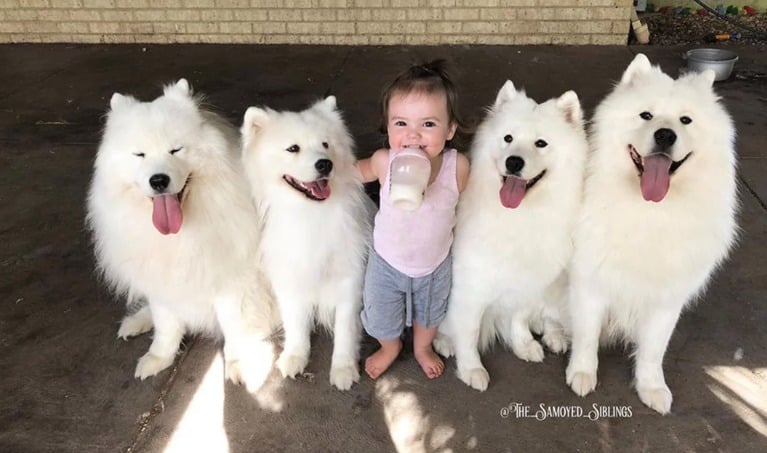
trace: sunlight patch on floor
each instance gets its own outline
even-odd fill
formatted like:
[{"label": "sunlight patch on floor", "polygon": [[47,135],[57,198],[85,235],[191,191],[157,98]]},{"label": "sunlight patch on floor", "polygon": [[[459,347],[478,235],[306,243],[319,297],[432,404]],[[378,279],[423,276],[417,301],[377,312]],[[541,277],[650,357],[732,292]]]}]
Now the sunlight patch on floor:
[{"label": "sunlight patch on floor", "polygon": [[225,393],[224,362],[221,354],[217,353],[177,426],[164,451],[166,453],[198,451],[217,453],[229,453],[229,444],[224,425],[224,409]]},{"label": "sunlight patch on floor", "polygon": [[376,384],[376,395],[383,406],[385,420],[396,451],[401,452],[424,452],[428,451],[451,452],[447,445],[455,435],[456,431],[453,427],[442,425],[433,426],[421,407],[415,393],[398,389],[400,387],[399,382],[396,378],[385,376],[380,378]]},{"label": "sunlight patch on floor", "polygon": [[730,407],[739,417],[756,431],[767,438],[767,378],[767,368],[761,368],[751,369],[739,366],[710,366],[703,369],[715,382],[708,385],[711,392]]}]

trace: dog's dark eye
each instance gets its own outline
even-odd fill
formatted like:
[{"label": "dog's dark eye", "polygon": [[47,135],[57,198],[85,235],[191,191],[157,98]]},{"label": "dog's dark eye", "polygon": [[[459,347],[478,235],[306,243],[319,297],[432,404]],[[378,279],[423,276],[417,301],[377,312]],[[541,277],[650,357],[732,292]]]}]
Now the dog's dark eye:
[{"label": "dog's dark eye", "polygon": [[504,141],[507,143],[511,143],[513,141],[513,137],[509,134],[508,134],[504,136]]},{"label": "dog's dark eye", "polygon": [[326,149],[330,148],[329,147],[328,143],[326,142],[322,142],[322,146]]},{"label": "dog's dark eye", "polygon": [[535,146],[539,148],[543,148],[547,146],[548,144],[545,140],[541,139],[539,139],[535,142]]},{"label": "dog's dark eye", "polygon": [[287,148],[286,151],[293,153],[296,153],[300,151],[300,147],[298,145],[294,144]]},{"label": "dog's dark eye", "polygon": [[133,153],[135,156],[143,158],[144,156],[145,158],[145,153]]},{"label": "dog's dark eye", "polygon": [[169,151],[170,154],[173,155],[180,151],[184,147],[177,147],[179,148],[175,148]]},{"label": "dog's dark eye", "polygon": [[690,117],[687,116],[684,116],[680,117],[680,122],[685,125],[691,124],[692,120]]},{"label": "dog's dark eye", "polygon": [[653,116],[650,112],[646,111],[645,111],[641,113],[640,114],[639,116],[643,119],[648,121],[652,119],[653,117]]}]

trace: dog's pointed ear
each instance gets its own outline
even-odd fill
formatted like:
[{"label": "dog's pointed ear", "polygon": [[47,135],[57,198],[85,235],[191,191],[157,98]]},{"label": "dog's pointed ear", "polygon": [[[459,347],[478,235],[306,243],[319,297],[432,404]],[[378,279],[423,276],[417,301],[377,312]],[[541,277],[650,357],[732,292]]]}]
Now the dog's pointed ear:
[{"label": "dog's pointed ear", "polygon": [[708,88],[712,87],[715,81],[716,76],[715,72],[711,69],[707,69],[702,72],[696,77],[696,82],[705,87]]},{"label": "dog's pointed ear", "polygon": [[322,109],[331,112],[335,111],[337,108],[337,101],[335,96],[331,95],[322,100],[315,103],[314,107]]},{"label": "dog's pointed ear", "polygon": [[188,82],[185,78],[180,78],[175,84],[171,84],[167,85],[164,89],[164,95],[179,95],[185,97],[191,97],[193,93],[191,88]]},{"label": "dog's pointed ear", "polygon": [[188,82],[185,78],[181,78],[176,82],[175,87],[179,90],[188,93],[186,94],[191,94],[191,88]]},{"label": "dog's pointed ear", "polygon": [[110,100],[110,106],[112,111],[117,110],[135,102],[135,98],[131,96],[125,95],[115,92],[112,96]]},{"label": "dog's pointed ear", "polygon": [[261,130],[269,120],[269,111],[266,109],[258,107],[249,107],[245,113],[241,133],[244,138],[248,140]]},{"label": "dog's pointed ear", "polygon": [[640,53],[636,55],[623,74],[620,83],[623,84],[629,84],[639,75],[649,72],[653,68],[648,58],[644,54]]},{"label": "dog's pointed ear", "polygon": [[569,90],[560,96],[556,101],[556,106],[563,114],[567,122],[577,126],[582,126],[583,122],[583,113],[578,96],[575,91]]},{"label": "dog's pointed ear", "polygon": [[496,108],[507,102],[511,101],[515,97],[517,96],[518,92],[515,87],[511,80],[507,80],[501,88],[498,93],[494,104],[494,108]]}]

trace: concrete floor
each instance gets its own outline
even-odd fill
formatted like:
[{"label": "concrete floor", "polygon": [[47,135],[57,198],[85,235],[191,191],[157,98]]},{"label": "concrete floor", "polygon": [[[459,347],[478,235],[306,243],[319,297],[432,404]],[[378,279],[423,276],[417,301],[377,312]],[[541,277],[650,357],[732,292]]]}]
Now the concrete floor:
[{"label": "concrete floor", "polygon": [[[125,307],[103,289],[94,275],[92,249],[83,225],[84,199],[108,101],[114,90],[151,100],[162,84],[184,76],[236,125],[249,105],[263,104],[279,109],[297,109],[326,94],[336,94],[363,156],[381,143],[376,131],[378,98],[382,85],[409,62],[443,56],[455,63],[465,112],[478,118],[508,77],[538,100],[576,89],[589,115],[638,50],[674,75],[682,64],[682,48],[582,47],[401,47],[379,48],[287,46],[134,46],[4,45],[0,47],[0,373],[0,452],[200,451],[482,451],[763,451],[767,441],[767,182],[767,150],[764,133],[767,128],[767,54],[762,47],[734,47],[740,56],[734,79],[716,85],[737,124],[742,207],[740,243],[700,303],[682,317],[666,356],[666,377],[675,397],[671,415],[661,417],[641,404],[630,385],[631,361],[624,351],[602,352],[598,392],[585,398],[576,397],[563,382],[566,358],[548,355],[543,364],[527,364],[498,347],[484,359],[493,381],[484,394],[470,389],[454,377],[455,362],[449,359],[445,376],[428,383],[411,356],[401,360],[377,383],[365,378],[346,393],[329,386],[330,340],[317,334],[306,376],[283,382],[274,370],[264,388],[255,396],[223,380],[219,344],[205,338],[188,338],[174,368],[144,382],[132,378],[135,364],[151,343],[149,334],[124,343],[115,336]],[[600,419],[553,417],[541,421],[500,415],[511,402],[537,408],[573,405],[587,413],[594,407],[631,407],[630,417],[614,413]]]}]

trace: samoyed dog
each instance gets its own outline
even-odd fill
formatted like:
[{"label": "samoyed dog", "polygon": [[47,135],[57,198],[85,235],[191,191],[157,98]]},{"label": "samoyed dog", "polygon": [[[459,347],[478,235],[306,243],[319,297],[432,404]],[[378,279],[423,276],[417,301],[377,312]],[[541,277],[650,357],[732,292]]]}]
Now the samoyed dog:
[{"label": "samoyed dog", "polygon": [[579,99],[573,91],[539,104],[507,80],[479,128],[470,154],[472,169],[468,184],[459,201],[453,249],[453,284],[446,317],[434,346],[444,355],[455,353],[459,378],[473,388],[484,392],[489,382],[489,376],[478,355],[500,338],[521,360],[539,362],[544,358],[542,345],[532,337],[530,324],[542,324],[543,342],[555,352],[564,352],[568,345],[561,321],[565,312],[566,267],[572,255],[572,231],[582,192],[583,169],[588,147]]},{"label": "samoyed dog", "polygon": [[227,376],[235,382],[244,382],[250,390],[258,386],[264,366],[268,369],[272,359],[265,338],[279,321],[256,261],[259,234],[258,219],[238,157],[239,142],[236,130],[214,115],[200,108],[200,99],[193,96],[188,82],[183,79],[165,87],[163,95],[151,102],[142,102],[128,95],[114,93],[97,156],[87,202],[87,223],[93,234],[97,264],[106,281],[118,294],[127,296],[129,301],[143,300],[144,306],[123,320],[118,335],[125,338],[143,333],[154,327],[154,337],[148,352],[139,360],[134,376],[142,379],[154,375],[171,365],[185,333],[223,334]]},{"label": "samoyed dog", "polygon": [[329,383],[344,391],[359,380],[358,353],[361,331],[360,313],[365,264],[371,233],[371,220],[374,206],[365,193],[355,165],[352,139],[336,107],[336,99],[331,96],[300,112],[280,112],[267,108],[251,107],[246,110],[242,127],[242,157],[263,222],[261,249],[261,263],[270,282],[281,314],[285,337],[284,348],[276,363],[283,377],[293,377],[305,370],[310,354],[310,335],[316,321],[335,335]]},{"label": "samoyed dog", "polygon": [[713,90],[714,73],[689,74],[674,80],[649,62],[644,55],[638,54],[625,71],[619,83],[597,108],[590,136],[592,152],[588,166],[583,205],[575,235],[575,249],[571,272],[570,310],[572,321],[572,353],[566,373],[566,381],[576,393],[583,396],[594,390],[597,382],[598,348],[600,342],[620,339],[635,346],[635,386],[642,402],[663,415],[671,410],[672,395],[664,379],[662,363],[667,346],[682,309],[702,293],[714,270],[726,257],[736,237],[736,162],[733,123]]}]

